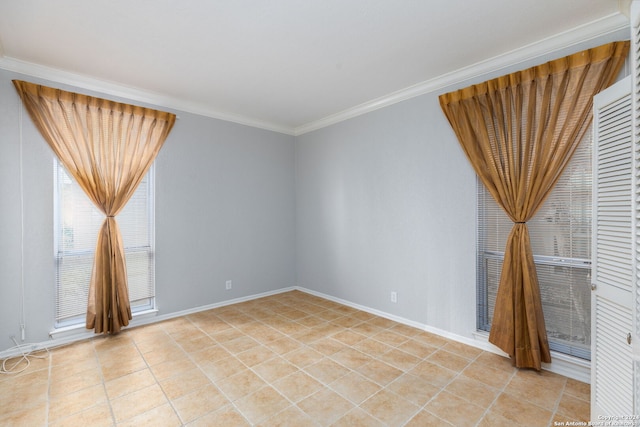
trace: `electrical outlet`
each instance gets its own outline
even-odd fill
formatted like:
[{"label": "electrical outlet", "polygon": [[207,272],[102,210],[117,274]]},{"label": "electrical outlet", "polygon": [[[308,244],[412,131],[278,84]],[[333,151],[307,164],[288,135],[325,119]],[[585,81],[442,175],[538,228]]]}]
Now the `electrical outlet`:
[{"label": "electrical outlet", "polygon": [[227,280],[225,284],[226,288],[226,290],[228,290],[232,289],[232,280]]},{"label": "electrical outlet", "polygon": [[396,291],[392,291],[390,295],[390,298],[391,302],[396,303],[397,303],[397,293]]}]

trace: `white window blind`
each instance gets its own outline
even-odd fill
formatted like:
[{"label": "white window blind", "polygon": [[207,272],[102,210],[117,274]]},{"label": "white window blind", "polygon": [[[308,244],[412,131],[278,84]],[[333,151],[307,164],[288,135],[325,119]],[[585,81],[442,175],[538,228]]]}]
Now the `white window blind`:
[{"label": "white window blind", "polygon": [[[592,171],[591,159],[592,143],[592,134],[588,131],[560,179],[545,202],[528,225],[537,271],[546,326],[551,349],[557,351],[590,360],[591,315],[590,310]],[[478,182],[478,329],[486,331],[490,329],[507,238],[514,224],[493,199],[482,183]]]},{"label": "white window blind", "polygon": [[[84,323],[88,297],[88,290],[93,263],[96,242],[99,228],[104,220],[104,215],[95,207],[75,181],[70,178],[59,162],[55,160],[54,170],[55,192],[54,200],[55,256],[57,265],[55,314],[56,327],[61,327]],[[155,287],[154,282],[154,231],[153,166],[123,210],[116,218],[122,234],[125,250],[128,279],[129,295],[133,312],[153,308]]]}]

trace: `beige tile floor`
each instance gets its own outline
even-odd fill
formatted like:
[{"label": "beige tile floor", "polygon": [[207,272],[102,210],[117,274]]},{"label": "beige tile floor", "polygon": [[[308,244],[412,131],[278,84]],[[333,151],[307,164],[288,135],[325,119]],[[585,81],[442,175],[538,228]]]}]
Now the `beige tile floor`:
[{"label": "beige tile floor", "polygon": [[21,374],[0,376],[0,425],[5,426],[263,426],[514,426],[547,426],[556,421],[588,421],[590,385],[550,373],[514,369],[505,358],[299,291],[293,291],[127,330],[115,336],[97,338],[50,350],[44,359],[37,359]]}]

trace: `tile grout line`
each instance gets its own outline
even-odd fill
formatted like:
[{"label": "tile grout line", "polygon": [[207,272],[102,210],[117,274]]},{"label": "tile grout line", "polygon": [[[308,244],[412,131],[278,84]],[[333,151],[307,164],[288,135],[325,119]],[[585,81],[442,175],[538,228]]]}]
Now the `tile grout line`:
[{"label": "tile grout line", "polygon": [[[159,329],[149,326],[151,335],[133,334],[128,337],[137,353],[144,360],[144,367],[135,371],[148,370],[155,384],[160,387],[163,395],[183,427],[211,414],[231,408],[250,425],[253,425],[236,404],[241,399],[269,386],[289,404],[284,408],[259,419],[255,423],[265,423],[277,417],[283,419],[283,413],[293,408],[316,425],[321,424],[300,407],[299,403],[324,390],[334,393],[349,403],[349,409],[329,424],[335,423],[351,413],[369,417],[383,424],[389,425],[373,414],[386,415],[379,412],[371,413],[362,407],[382,390],[407,402],[418,409],[402,412],[409,415],[400,425],[407,425],[421,412],[449,424],[426,407],[445,391],[471,404],[471,394],[465,397],[447,389],[451,384],[463,378],[474,380],[496,392],[495,396],[488,405],[479,405],[484,409],[475,425],[481,424],[502,395],[516,396],[505,392],[519,371],[513,370],[499,389],[480,380],[465,376],[464,372],[474,363],[479,363],[486,351],[482,351],[471,358],[466,358],[473,354],[461,347],[451,346],[448,340],[434,341],[420,333],[429,333],[416,328],[416,332],[399,328],[396,323],[374,322],[378,317],[374,315],[365,319],[357,316],[358,310],[337,310],[341,305],[324,305],[305,299],[294,297],[266,300],[270,304],[252,314],[261,305],[241,303],[236,307],[232,305],[219,313],[212,309],[211,317],[184,315],[181,321],[171,325],[161,325]],[[169,341],[184,359],[198,368],[198,372],[207,378],[207,385],[175,389],[182,392],[175,400],[212,385],[226,401],[223,406],[199,415],[188,423],[183,419],[174,403],[167,394],[149,362],[142,352],[141,345],[149,340],[149,349],[156,345],[152,341],[156,330],[169,337]],[[408,380],[410,376],[422,379],[426,384],[435,385],[422,377],[429,371],[410,372],[425,361],[455,374],[433,390],[438,391],[422,404],[416,403],[423,399],[415,396],[406,398],[399,394],[401,382],[392,389],[390,387],[404,377]],[[230,365],[223,367],[224,376],[217,381],[207,374],[206,366],[196,362],[197,352],[214,346],[229,354],[238,365],[229,370]],[[297,394],[283,393],[274,384],[298,373],[302,373],[320,383],[321,387],[299,399]],[[250,392],[234,400],[228,392],[246,389],[234,387],[226,392],[217,384],[246,370],[264,382],[257,389],[249,388]],[[355,375],[375,385],[378,389],[372,394],[355,394],[346,389],[344,381],[342,385],[335,383],[348,375]],[[326,376],[328,383],[306,370],[321,361],[333,362],[346,370],[338,377]],[[103,391],[106,397],[112,423],[117,424],[112,401],[107,392],[107,385],[104,377],[96,339],[90,337],[92,354],[96,360]],[[391,380],[383,380],[384,375],[367,376],[366,371],[359,370],[375,362],[387,365],[400,373]],[[257,366],[276,359],[295,368],[294,372],[287,373],[283,376],[275,376],[268,373],[277,371],[255,370]],[[49,355],[45,425],[49,424],[49,411],[51,403],[51,390],[53,386],[53,355]],[[568,381],[566,376],[552,409],[530,403],[536,407],[550,412],[552,422],[568,389]],[[273,331],[279,334],[272,339],[261,339],[262,329],[252,329],[252,324],[260,328],[264,327],[268,335]],[[222,322],[229,327],[219,331],[207,326],[209,321]],[[352,353],[356,358],[352,359],[351,353],[335,356],[348,348],[367,357],[362,365],[358,354]],[[461,368],[457,360],[448,361],[447,353],[463,358],[467,363]],[[171,373],[176,366],[167,365],[168,378],[176,378],[183,373]],[[195,341],[199,335],[188,336],[194,330],[211,340]],[[233,331],[234,337],[220,335],[222,342],[213,337],[228,331]],[[162,404],[122,421],[126,422],[163,405]],[[321,340],[329,345],[317,351],[315,344],[320,344]],[[283,320],[293,326],[282,329],[278,327]],[[262,361],[260,350],[264,350],[268,357]],[[336,336],[346,331],[357,335]],[[215,356],[214,361],[223,360],[214,352],[210,355]],[[246,347],[239,339],[245,340],[252,346]],[[357,329],[368,323],[372,328]],[[290,346],[286,340],[295,342],[296,347]],[[300,310],[305,315],[301,316],[292,310]],[[368,396],[358,403],[360,396]],[[281,340],[282,344],[269,346]],[[404,345],[414,341],[416,345]],[[161,357],[157,363],[165,363]],[[162,337],[158,336],[158,342],[162,342]],[[247,353],[255,349],[254,355]],[[358,347],[366,342],[372,343]],[[268,381],[267,377],[275,377]],[[384,334],[392,333],[398,336]],[[203,360],[201,355],[197,360]],[[65,415],[61,420],[71,415]],[[275,322],[268,322],[273,318]]]},{"label": "tile grout line", "polygon": [[[438,419],[450,424],[447,420],[444,420],[436,414],[435,414],[426,407],[433,401],[441,394],[446,391],[446,387],[453,383],[457,378],[461,376],[464,371],[468,366],[479,358],[482,352],[468,362],[467,365],[460,371],[450,380],[445,384],[438,389],[440,390],[429,399],[422,406],[418,412],[419,413],[422,411],[426,411]],[[478,422],[480,422],[484,416],[484,413],[483,413]],[[435,364],[443,368],[451,370],[436,363]],[[466,401],[470,403],[467,399],[457,396]],[[430,355],[424,359],[427,361],[431,355]],[[439,351],[443,346],[437,348]],[[429,363],[434,363],[433,361]]]},{"label": "tile grout line", "polygon": [[[209,380],[214,387],[228,400],[228,404],[211,412],[218,412],[226,406],[231,406],[246,420],[249,425],[253,425],[242,411],[236,405],[235,401],[241,399],[239,398],[234,400],[223,390],[218,386],[215,380],[209,377],[195,361],[188,352],[185,351],[188,357]],[[253,391],[252,394],[270,385],[270,382],[265,380],[249,366],[241,360],[237,358],[236,354],[231,353],[224,344],[218,341],[198,325],[191,320],[187,314],[186,318],[194,327],[211,339],[214,344],[220,346],[232,356],[240,363],[244,365],[250,371],[264,380],[266,385],[257,390]],[[243,336],[247,336],[245,333],[234,325],[230,324],[230,327],[240,332]],[[193,422],[207,415],[207,413],[190,422]],[[229,324],[229,323],[217,316],[216,317],[223,322]],[[184,350],[180,344],[176,342],[177,345],[184,351]],[[225,379],[234,376],[236,373],[224,378]],[[251,339],[257,342],[253,337],[248,337]],[[263,344],[259,343],[257,344],[261,345]]]},{"label": "tile grout line", "polygon": [[[296,373],[296,372],[289,374],[284,377],[274,381],[269,381],[253,370],[253,367],[248,367],[252,372],[265,381],[268,386],[270,386],[291,403],[292,406],[299,410],[313,422],[318,424],[315,420],[311,419],[308,414],[298,407],[298,402],[294,402],[286,396],[281,393],[277,388],[273,387],[272,383],[290,376]],[[320,380],[319,378],[315,378],[314,376],[283,357],[285,355],[299,350],[295,349],[296,350],[291,350],[283,354],[276,354],[276,356],[270,360],[274,359],[278,357],[293,365],[297,368],[297,372],[302,372],[306,375],[308,375],[316,380]],[[309,349],[315,351],[314,349],[310,347],[307,343],[300,341],[289,334],[291,333],[282,334],[287,338],[293,340],[300,344],[302,348]],[[282,316],[287,322],[294,322],[299,324],[304,327],[306,327],[297,321],[301,319],[292,319]],[[301,401],[315,395],[323,389],[314,392],[304,397]],[[275,414],[273,414],[271,418],[287,410],[289,408],[287,407]],[[320,382],[325,388],[329,388],[331,391],[335,392],[334,390],[330,389],[329,384],[325,384],[324,382]],[[266,326],[271,327],[260,320],[255,319]],[[327,358],[327,355],[323,354],[323,358],[321,360]],[[334,380],[335,381],[347,375],[346,374]],[[306,318],[312,316],[310,315],[303,317]],[[322,338],[329,338],[327,335]],[[281,332],[274,328],[272,328],[278,332]],[[263,345],[260,341],[258,345]],[[259,363],[255,366],[261,365]],[[329,309],[323,311],[329,311]],[[313,329],[308,327],[307,327],[309,329]],[[311,342],[318,341],[316,340]],[[237,355],[235,355],[237,359]]]},{"label": "tile grout line", "polygon": [[51,405],[50,398],[50,389],[52,384],[53,356],[49,351],[48,354],[48,368],[47,366],[48,371],[47,382],[48,382],[47,387],[47,392],[45,410],[45,426],[49,426],[49,419],[50,403]]},{"label": "tile grout line", "polygon": [[[327,359],[336,363],[345,368],[348,372],[341,376],[335,379],[330,383],[326,383],[322,382],[323,386],[327,389],[334,393],[343,398],[354,406],[346,412],[348,413],[357,408],[361,406],[351,401],[336,390],[331,387],[331,384],[337,381],[341,378],[343,378],[347,375],[352,372],[356,374],[360,374],[354,370],[331,358],[330,355],[323,354],[322,360]],[[300,343],[301,347],[313,351],[317,351],[306,342],[301,341],[297,339],[290,334],[285,334],[285,338],[291,339],[299,343]],[[299,367],[294,363],[289,361],[282,356],[299,350],[292,350],[286,353],[282,354],[275,355],[281,358],[295,366],[299,371],[311,376],[313,378],[315,377],[303,368]],[[300,323],[299,320],[307,318],[312,316],[319,317],[312,313],[305,312],[306,316],[300,318],[294,319],[288,318],[284,315],[287,321],[297,323],[306,328],[306,326]],[[271,386],[272,381],[267,381],[265,377],[264,379],[258,372],[254,372],[252,367],[247,367],[262,379],[269,385]],[[310,342],[312,343],[318,341],[321,339],[333,339],[334,334],[332,335],[326,335],[320,338]],[[287,396],[283,396],[291,403],[291,406],[295,406],[296,408],[300,409],[296,402],[291,401]],[[305,397],[305,399],[310,397],[320,392],[322,390],[318,390]],[[347,315],[340,313],[337,312],[335,313],[342,314],[341,316],[333,319],[334,321],[347,316]],[[321,319],[325,322],[322,323],[331,323],[331,320]],[[265,323],[256,318],[253,318],[257,321],[263,324]],[[334,311],[329,308],[320,312],[329,311]],[[282,378],[285,378],[294,374],[292,373]],[[362,321],[357,323],[358,324],[364,323],[366,321]],[[342,326],[338,325],[344,329],[350,329]],[[280,413],[286,410],[286,408],[279,412]],[[276,390],[280,395],[281,393],[277,389]],[[308,329],[314,329],[311,327],[307,327]],[[241,329],[240,332],[245,333]],[[342,344],[342,342],[336,341]],[[259,345],[263,345],[261,342]],[[351,348],[353,346],[347,346]],[[320,380],[318,377],[316,380]],[[274,416],[278,414],[273,414]],[[314,420],[311,421],[315,422]]]},{"label": "tile grout line", "polygon": [[552,422],[554,418],[556,418],[559,407],[561,402],[565,396],[566,386],[567,388],[567,381],[568,381],[565,377],[563,386],[561,391],[555,403],[551,418],[550,423]]},{"label": "tile grout line", "polygon": [[[364,320],[344,329],[346,329],[357,334],[362,335],[364,338],[358,342],[370,339],[389,347],[389,349],[383,352],[381,355],[388,354],[394,350],[396,350],[412,356],[417,357],[399,348],[400,345],[405,343],[412,339],[412,337],[407,337],[406,335],[392,331],[393,327],[386,327],[372,335],[364,335],[352,330],[353,327],[366,323],[368,320]],[[354,348],[354,344],[347,344],[348,347],[367,355],[373,359],[373,360],[360,366],[364,366],[376,361],[390,366],[401,371],[403,373],[390,382],[385,385],[380,384],[369,378],[364,377],[366,380],[371,381],[375,384],[381,387],[381,388],[358,404],[354,403],[354,408],[350,409],[347,413],[351,412],[357,408],[363,411],[382,423],[385,424],[383,420],[381,420],[362,408],[363,404],[370,400],[382,390],[386,390],[390,393],[402,398],[402,397],[393,391],[388,389],[389,386],[403,376],[409,373],[409,372],[399,367],[393,365],[383,360],[378,356],[371,355]],[[393,332],[405,338],[405,340],[394,346],[378,340],[374,337],[386,331]],[[419,413],[421,409],[419,405],[414,405],[418,408],[416,412],[412,414],[406,422],[408,422]],[[351,372],[357,375],[364,376],[359,372],[341,364]],[[338,391],[333,389],[331,390],[342,396]],[[331,339],[335,334],[327,337]],[[339,378],[330,383],[332,384],[339,379]],[[345,396],[343,396],[344,398],[349,399]],[[420,359],[425,360],[425,358]]]},{"label": "tile grout line", "polygon": [[[174,338],[170,333],[163,328],[163,330],[175,345],[176,344],[192,363],[194,363],[200,372],[207,377],[207,378],[224,396],[224,392],[217,387],[214,382],[202,369],[199,364],[195,362],[190,353],[185,350]],[[165,395],[171,404],[177,414],[182,426],[184,426],[187,424],[182,418],[178,412],[173,405],[172,401]],[[186,315],[182,317],[190,322],[194,326],[198,329],[202,331],[206,336],[210,336],[203,331]],[[206,414],[193,420],[189,421],[189,423],[192,423]],[[155,374],[153,372],[150,367],[151,374],[156,378]],[[162,387],[157,379],[158,385],[162,388]],[[210,337],[212,340],[214,338]]]},{"label": "tile grout line", "polygon": [[[92,355],[96,363],[97,374],[100,376],[100,382],[96,384],[86,386],[68,393],[67,394],[75,393],[95,386],[102,385],[102,389],[103,389],[111,417],[113,421],[113,425],[115,425],[115,418],[110,403],[106,388],[101,366],[99,362],[99,358],[95,349],[94,343],[95,337],[91,337],[84,341],[91,347]],[[51,399],[55,399],[51,395],[51,388],[53,384],[53,353],[47,348],[45,348],[49,354],[49,384],[47,392],[47,403],[46,424],[47,426],[52,422],[49,419],[49,413],[51,406]],[[83,408],[75,412],[66,415],[54,421],[56,423],[81,413],[86,410],[99,406],[99,403],[87,408]],[[63,395],[56,398],[59,399],[63,399]]]},{"label": "tile grout line", "polygon": [[498,392],[492,402],[487,406],[480,419],[476,424],[477,427],[488,414],[502,394],[506,392],[506,389],[518,372],[516,368],[511,374],[508,379],[505,383],[500,389],[495,388]]},{"label": "tile grout line", "polygon": [[[159,387],[173,411],[177,417],[181,424],[182,427],[185,423],[180,415],[176,409],[173,403],[166,393],[145,357],[143,353],[141,352],[137,342],[136,343],[135,337],[131,337],[132,342],[140,356],[144,362],[147,370],[148,369],[154,380],[156,385]],[[161,405],[151,408],[144,412],[140,414],[136,414],[133,418],[137,416],[141,415],[150,411],[157,408]],[[161,330],[175,343],[172,337],[162,328]]]},{"label": "tile grout line", "polygon": [[[195,361],[189,352],[187,352],[179,342],[175,340],[174,336],[163,328],[163,330],[169,338],[186,356],[210,382],[217,390],[225,396],[231,405],[235,407],[230,399],[228,399],[225,393],[215,384],[214,380],[209,377]],[[162,390],[165,396],[178,416],[182,426],[187,424],[180,415],[173,405],[173,404],[165,392],[156,376],[150,368],[151,373],[159,386]],[[190,319],[188,315],[182,317],[210,338],[215,342],[215,340],[211,337]],[[195,419],[188,422],[192,423],[201,418],[207,415],[206,413]],[[225,405],[212,412],[216,412],[228,405]]]},{"label": "tile grout line", "polygon": [[105,395],[110,414],[113,422],[113,426],[117,426],[118,423],[115,416],[109,395],[107,391],[106,384],[102,370],[102,366],[98,352],[95,346],[96,341],[95,337],[90,338],[91,345],[93,352],[97,365],[97,369],[100,376],[101,382]]}]

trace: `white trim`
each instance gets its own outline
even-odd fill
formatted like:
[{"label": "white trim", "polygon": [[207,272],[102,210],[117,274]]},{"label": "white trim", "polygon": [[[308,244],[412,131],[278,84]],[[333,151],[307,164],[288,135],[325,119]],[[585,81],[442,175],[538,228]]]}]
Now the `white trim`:
[{"label": "white trim", "polygon": [[629,11],[630,19],[632,20],[631,24],[632,28],[637,28],[640,24],[640,2],[637,0],[632,0],[629,6]]},{"label": "white trim", "polygon": [[[498,348],[488,342],[488,333],[474,332],[472,338],[467,337],[375,309],[353,303],[349,301],[298,286],[294,286],[262,293],[233,299],[163,315],[157,315],[157,310],[150,310],[135,314],[128,328],[133,328],[179,317],[199,312],[296,290],[360,310],[438,335],[476,348],[503,356],[508,356]],[[587,383],[590,383],[590,362],[555,352],[552,352],[553,364],[543,364],[543,369]],[[37,351],[47,348],[49,349],[74,342],[95,337],[94,333],[85,329],[82,325],[65,328],[61,328],[51,331],[49,341],[23,345],[30,351]],[[0,353],[0,360],[20,355],[20,349],[12,348]]]},{"label": "white trim", "polygon": [[133,326],[139,326],[171,319],[208,310],[244,302],[295,290],[295,287],[289,287],[252,295],[223,301],[180,311],[168,314],[157,316],[152,320],[148,320],[137,323]]},{"label": "white trim", "polygon": [[[133,318],[127,329],[163,321],[203,311],[278,294],[297,289],[294,287],[289,287],[244,297],[237,298],[220,302],[162,315],[157,315],[158,309],[149,310],[133,314]],[[49,332],[50,340],[31,344],[25,344],[30,351],[38,351],[46,348],[49,349],[74,342],[91,338],[96,336],[92,331],[84,328],[83,324],[68,327],[58,328]],[[16,356],[20,354],[19,349],[11,348],[4,351],[0,352],[0,359]]]},{"label": "white trim", "polygon": [[632,2],[632,0],[618,0],[618,8],[619,12],[623,14],[628,18],[630,18],[631,14],[630,13],[630,6]]},{"label": "white trim", "polygon": [[359,105],[326,117],[295,128],[294,133],[297,136],[358,116],[425,94],[481,76],[543,55],[622,30],[629,27],[629,19],[621,13],[615,13],[553,36],[511,51],[437,77]]},{"label": "white trim", "polygon": [[630,20],[622,13],[615,13],[564,32],[503,54],[417,84],[328,116],[294,128],[238,115],[230,114],[214,110],[207,106],[160,94],[61,70],[2,56],[2,47],[0,44],[0,69],[11,71],[109,95],[158,106],[177,110],[294,136],[298,136],[334,124],[428,93],[453,85],[565,48],[628,28]]},{"label": "white trim", "polygon": [[[94,335],[94,333],[86,329],[84,323],[74,324],[74,325],[55,328],[49,332],[49,337],[55,341],[60,340],[64,340],[70,337],[73,341],[75,337],[82,336],[81,339],[88,338]],[[156,321],[158,310],[156,309],[143,310],[145,311],[136,312],[132,314],[133,318],[129,326],[133,327],[140,324]]]},{"label": "white trim", "polygon": [[371,308],[325,294],[308,289],[296,286],[297,290],[331,301],[372,314],[409,326],[455,341],[465,344],[503,356],[508,355],[486,340],[478,340],[466,337],[438,328],[422,323],[413,321],[400,316]]},{"label": "white trim", "polygon": [[5,70],[40,78],[90,91],[94,91],[111,96],[123,98],[133,101],[195,114],[203,116],[285,134],[293,135],[293,129],[283,126],[242,116],[216,111],[208,106],[187,101],[155,92],[147,91],[124,85],[87,76],[44,66],[20,60],[10,57],[0,57],[0,68]]},{"label": "white trim", "polygon": [[[591,364],[589,361],[557,352],[551,350],[552,364],[542,363],[542,369],[587,383],[591,383]],[[474,333],[475,340],[479,342],[485,342],[491,347],[496,350],[496,354],[500,354],[508,358],[508,355],[488,342],[489,333],[482,331],[478,331]]]},{"label": "white trim", "polygon": [[562,353],[551,351],[552,363],[550,364],[543,363],[542,368],[551,372],[559,374],[589,384],[591,383],[591,365],[590,361],[573,357]]},{"label": "white trim", "polygon": [[[486,351],[503,356],[508,357],[502,350],[488,342],[488,334],[481,332],[473,332],[474,338],[470,338],[424,324],[410,320],[371,308],[352,303],[348,301],[318,292],[299,287],[294,287],[298,290],[357,309],[382,317],[438,335],[448,339],[462,343]],[[590,362],[578,358],[551,351],[553,363],[548,364],[543,363],[542,369],[565,376],[586,383],[590,383]]]}]

